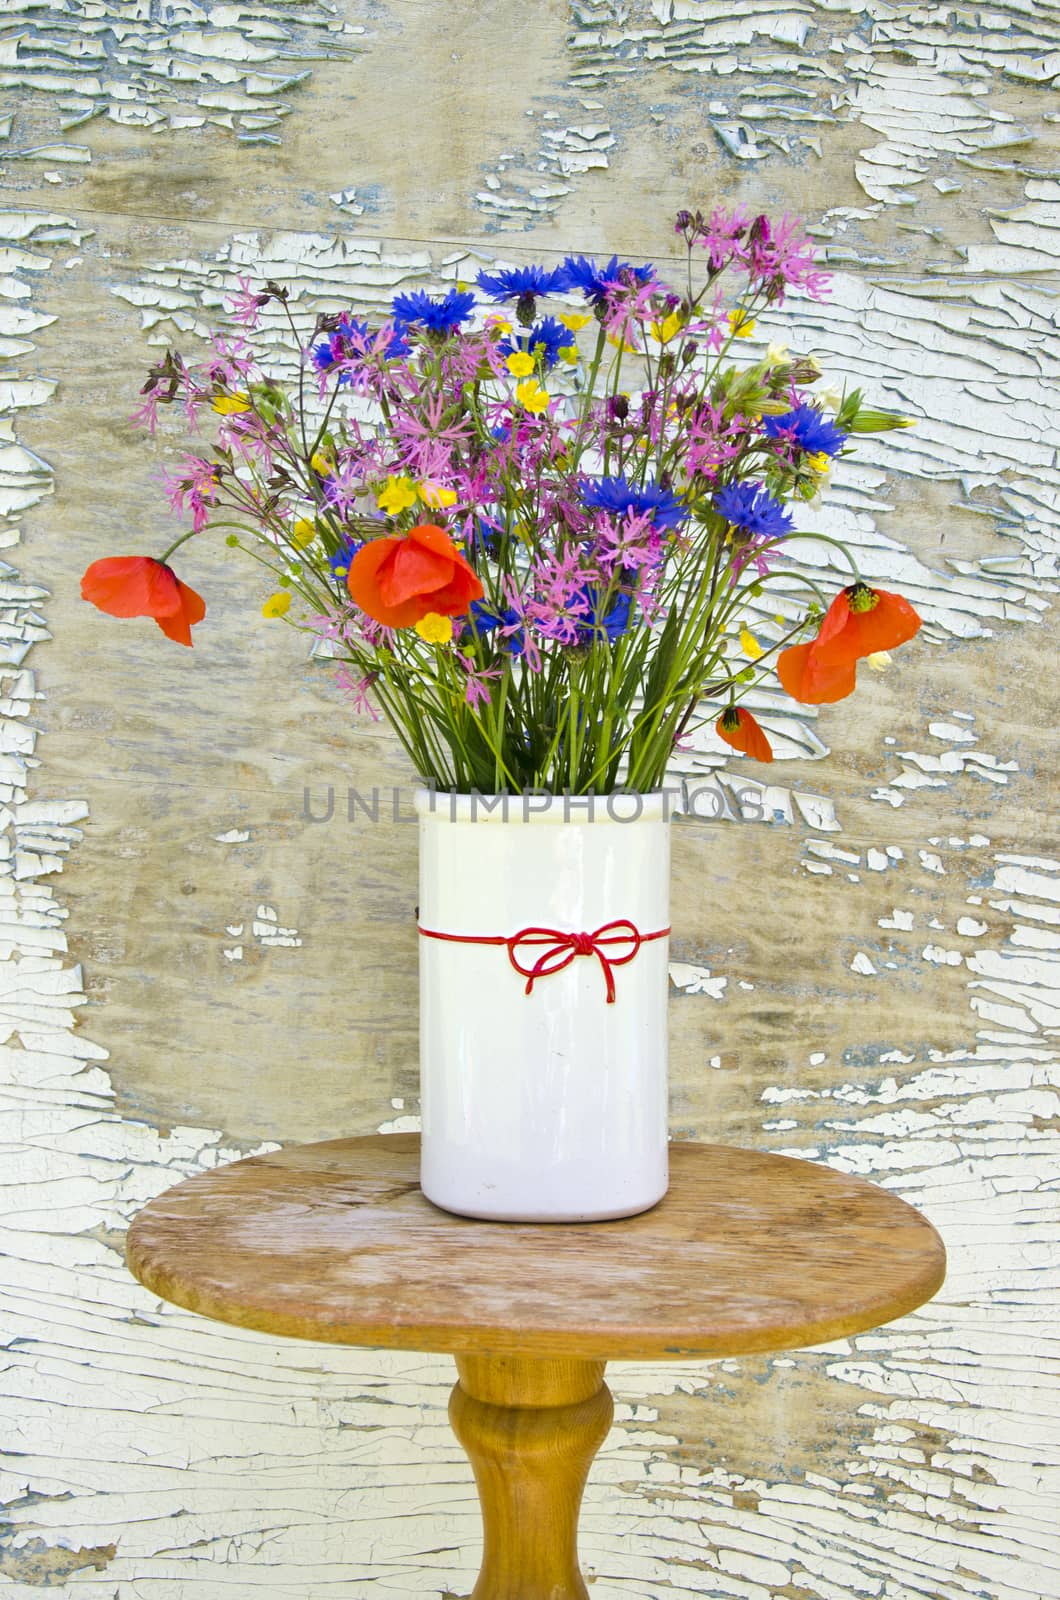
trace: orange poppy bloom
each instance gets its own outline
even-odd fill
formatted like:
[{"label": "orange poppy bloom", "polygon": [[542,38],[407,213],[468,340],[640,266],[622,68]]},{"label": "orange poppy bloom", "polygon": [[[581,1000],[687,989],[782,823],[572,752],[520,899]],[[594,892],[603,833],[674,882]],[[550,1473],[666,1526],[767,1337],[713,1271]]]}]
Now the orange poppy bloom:
[{"label": "orange poppy bloom", "polygon": [[824,617],[818,636],[813,641],[784,649],[777,658],[777,673],[783,687],[797,701],[808,704],[831,703],[847,697],[856,687],[856,664],[859,659],[893,648],[913,637],[922,624],[914,608],[903,597],[859,583],[840,591]]},{"label": "orange poppy bloom", "polygon": [[206,613],[205,603],[198,593],[180,581],[168,565],[153,558],[142,556],[124,556],[98,560],[89,566],[81,581],[81,596],[108,614],[119,617],[151,616],[168,638],[188,646],[192,646],[191,625],[202,620]]},{"label": "orange poppy bloom", "polygon": [[730,706],[724,711],[715,724],[716,731],[721,739],[736,750],[762,762],[772,762],[774,758],[771,746],[766,735],[752,713],[741,707]]},{"label": "orange poppy bloom", "polygon": [[816,641],[789,647],[779,654],[776,664],[777,674],[784,689],[794,700],[807,704],[831,703],[843,699],[853,692],[856,685],[856,668],[854,662],[833,664],[822,662],[816,655]]},{"label": "orange poppy bloom", "polygon": [[912,638],[921,627],[921,619],[909,602],[901,596],[858,583],[842,590],[836,597],[824,618],[818,635],[812,646],[816,661],[822,665],[852,664],[865,656],[890,649]]},{"label": "orange poppy bloom", "polygon": [[351,560],[347,576],[347,587],[353,600],[374,620],[392,629],[412,626],[431,612],[445,617],[466,614],[473,601],[483,598],[484,590],[473,569],[438,525],[425,524],[412,527],[406,536],[377,538],[364,545]]}]

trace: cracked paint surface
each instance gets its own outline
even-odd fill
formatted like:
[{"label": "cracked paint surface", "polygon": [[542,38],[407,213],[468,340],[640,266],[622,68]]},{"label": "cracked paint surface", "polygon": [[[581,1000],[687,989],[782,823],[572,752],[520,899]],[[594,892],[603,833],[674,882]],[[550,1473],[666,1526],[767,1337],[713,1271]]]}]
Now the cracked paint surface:
[{"label": "cracked paint surface", "polygon": [[[382,732],[345,722],[321,672],[288,655],[289,705],[278,704],[236,579],[211,568],[222,631],[203,680],[127,634],[112,643],[68,603],[79,568],[158,496],[118,434],[93,432],[145,363],[151,342],[197,337],[242,269],[291,278],[304,297],[382,310],[395,288],[457,277],[496,257],[494,230],[540,230],[540,248],[581,249],[584,201],[627,227],[673,182],[671,133],[692,141],[717,193],[753,201],[790,174],[837,275],[832,302],[764,317],[759,335],[812,347],[834,383],[858,383],[919,422],[841,464],[818,526],[852,541],[865,574],[908,591],[928,621],[915,664],[895,663],[847,706],[808,716],[775,698],[758,706],[786,764],[768,784],[705,738],[679,758],[686,816],[674,826],[673,1136],[729,1139],[831,1163],[889,1186],[924,1209],[948,1241],[951,1276],[938,1300],[888,1329],[767,1361],[615,1366],[616,1424],[594,1468],[582,1515],[582,1560],[598,1600],[1058,1600],[1055,1278],[1060,999],[1060,845],[1052,833],[1042,730],[1051,725],[1058,505],[1055,101],[1060,16],[1046,3],[908,6],[865,0],[586,0],[547,9],[563,48],[514,109],[524,131],[489,158],[452,156],[463,243],[441,201],[421,243],[376,223],[406,172],[382,139],[332,186],[330,225],[314,234],[241,194],[247,228],[196,223],[130,238],[102,215],[57,215],[49,188],[91,170],[136,166],[144,131],[195,151],[215,121],[277,163],[301,117],[332,113],[318,88],[330,52],[361,47],[356,28],[401,22],[400,47],[416,55],[417,6],[112,7],[66,6],[8,8],[0,24],[0,131],[11,198],[0,216],[0,1066],[3,1301],[0,1311],[0,1591],[6,1599],[169,1600],[466,1594],[474,1579],[480,1526],[470,1472],[444,1418],[452,1370],[444,1359],[273,1341],[163,1307],[128,1277],[120,1256],[123,1227],[142,1202],[184,1176],[284,1139],[417,1126],[407,995],[414,874],[405,829],[308,826],[298,813],[304,781],[405,782]],[[102,452],[116,478],[117,514],[92,493]],[[78,395],[76,373],[97,366],[107,387]]]},{"label": "cracked paint surface", "polygon": [[[287,96],[309,77],[315,62],[353,57],[366,30],[362,22],[337,18],[332,7],[315,1],[209,5],[202,0],[169,0],[164,4],[74,0],[50,8],[31,0],[12,0],[0,22],[0,92],[51,99],[59,131],[64,135],[101,117],[118,126],[156,133],[186,132],[213,125],[232,132],[242,144],[279,144],[283,120],[293,109]],[[37,162],[90,161],[90,147],[67,141],[6,150],[6,159]]]}]

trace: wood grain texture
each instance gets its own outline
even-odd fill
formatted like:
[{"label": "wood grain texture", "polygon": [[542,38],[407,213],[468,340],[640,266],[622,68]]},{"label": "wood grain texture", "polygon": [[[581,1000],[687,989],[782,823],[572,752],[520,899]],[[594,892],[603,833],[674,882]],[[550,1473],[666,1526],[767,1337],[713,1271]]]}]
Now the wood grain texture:
[{"label": "wood grain texture", "polygon": [[[460,1381],[453,1388],[449,1406],[450,1423],[473,1464],[483,1515],[483,1565],[470,1600],[588,1600],[588,1592],[577,1562],[577,1523],[583,1489],[594,1455],[610,1429],[614,1406],[599,1362],[457,1358]],[[501,1393],[501,1403],[489,1397]]]},{"label": "wood grain texture", "polygon": [[397,1134],[320,1143],[249,1158],[182,1183],[151,1202],[132,1223],[126,1255],[133,1274],[161,1297],[208,1316],[269,1333],[347,1344],[520,1357],[560,1355],[590,1360],[717,1356],[799,1347],[865,1330],[898,1317],[928,1300],[943,1282],[945,1254],[937,1232],[917,1211],[885,1190],[812,1163],[729,1147],[687,1143],[673,1145],[671,1191],[655,1209],[632,1219],[574,1226],[481,1223],[444,1213],[424,1199],[418,1187],[418,1136]]}]

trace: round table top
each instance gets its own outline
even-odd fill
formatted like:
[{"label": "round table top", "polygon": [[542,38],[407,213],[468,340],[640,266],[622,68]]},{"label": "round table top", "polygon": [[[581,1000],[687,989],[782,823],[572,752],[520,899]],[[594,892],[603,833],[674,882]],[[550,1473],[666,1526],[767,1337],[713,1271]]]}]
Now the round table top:
[{"label": "round table top", "polygon": [[910,1311],[931,1297],[943,1282],[946,1255],[938,1234],[916,1210],[886,1190],[819,1164],[730,1147],[684,1142],[671,1144],[671,1190],[654,1209],[633,1218],[587,1224],[486,1223],[449,1214],[425,1200],[418,1185],[418,1136],[397,1134],[328,1141],[255,1156],[192,1178],[157,1197],[140,1212],[128,1233],[127,1260],[134,1275],[162,1298],[210,1317],[264,1332],[334,1343],[496,1356],[644,1359],[727,1356],[818,1343],[872,1328]]}]

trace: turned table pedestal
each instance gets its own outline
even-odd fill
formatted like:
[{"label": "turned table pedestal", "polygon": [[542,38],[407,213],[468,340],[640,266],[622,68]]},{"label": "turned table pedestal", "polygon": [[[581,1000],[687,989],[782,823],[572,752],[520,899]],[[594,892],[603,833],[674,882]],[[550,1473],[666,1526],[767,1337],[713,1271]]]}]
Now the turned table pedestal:
[{"label": "turned table pedestal", "polygon": [[921,1214],[885,1190],[817,1164],[729,1147],[678,1142],[671,1146],[671,1190],[654,1210],[629,1219],[581,1225],[484,1223],[436,1209],[419,1191],[417,1136],[387,1135],[325,1142],[253,1157],[190,1179],[151,1201],[131,1225],[126,1255],[132,1272],[159,1297],[213,1318],[268,1333],[342,1344],[452,1353],[459,1375],[450,1400],[451,1423],[474,1468],[483,1513],[485,1557],[471,1600],[587,1600],[576,1551],[578,1510],[590,1464],[611,1423],[612,1399],[603,1379],[606,1360],[713,1358],[789,1349],[858,1333],[907,1313],[931,1297],[943,1282],[945,1258],[940,1237]]}]

